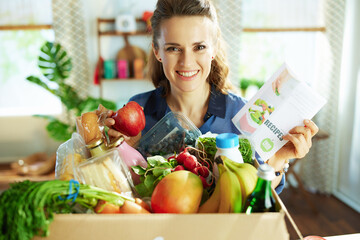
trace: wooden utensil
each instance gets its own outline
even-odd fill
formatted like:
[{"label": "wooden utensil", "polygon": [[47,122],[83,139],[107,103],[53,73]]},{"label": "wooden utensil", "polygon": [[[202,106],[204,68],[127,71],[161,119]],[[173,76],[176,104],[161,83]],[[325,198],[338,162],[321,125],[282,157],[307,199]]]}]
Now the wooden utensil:
[{"label": "wooden utensil", "polygon": [[124,37],[125,42],[125,46],[121,49],[119,51],[117,55],[117,60],[126,60],[128,63],[129,71],[129,75],[130,77],[134,77],[134,60],[138,58],[143,59],[145,63],[146,61],[147,56],[146,52],[139,47],[131,45],[129,42],[128,37],[126,34]]}]

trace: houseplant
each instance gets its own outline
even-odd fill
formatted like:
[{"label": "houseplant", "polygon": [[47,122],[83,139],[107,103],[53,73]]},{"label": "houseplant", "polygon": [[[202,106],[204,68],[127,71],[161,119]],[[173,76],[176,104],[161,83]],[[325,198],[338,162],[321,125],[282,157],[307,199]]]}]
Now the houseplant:
[{"label": "houseplant", "polygon": [[95,98],[88,96],[84,98],[80,97],[74,88],[70,85],[66,83],[66,79],[70,76],[72,65],[71,59],[65,50],[59,43],[45,42],[41,48],[41,52],[38,58],[38,65],[43,75],[39,77],[37,76],[30,76],[25,79],[42,87],[60,99],[66,109],[68,118],[64,122],[54,116],[46,115],[36,115],[34,116],[47,119],[49,122],[46,127],[49,136],[55,140],[63,142],[69,139],[72,133],[76,130],[75,121],[71,120],[73,116],[80,116],[82,113],[92,111],[98,108],[99,104],[101,104],[107,108],[112,110],[116,110],[116,105],[114,102],[105,100],[101,98]]}]

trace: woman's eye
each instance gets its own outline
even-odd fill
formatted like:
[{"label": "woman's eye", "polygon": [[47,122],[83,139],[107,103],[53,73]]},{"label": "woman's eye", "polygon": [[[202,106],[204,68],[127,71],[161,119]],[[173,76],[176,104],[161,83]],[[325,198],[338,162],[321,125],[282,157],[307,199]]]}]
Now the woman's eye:
[{"label": "woman's eye", "polygon": [[206,46],[204,45],[198,45],[197,47],[196,45],[196,50],[202,50],[206,48]]},{"label": "woman's eye", "polygon": [[176,47],[168,47],[166,50],[166,51],[171,52],[175,52],[180,51],[180,49]]}]

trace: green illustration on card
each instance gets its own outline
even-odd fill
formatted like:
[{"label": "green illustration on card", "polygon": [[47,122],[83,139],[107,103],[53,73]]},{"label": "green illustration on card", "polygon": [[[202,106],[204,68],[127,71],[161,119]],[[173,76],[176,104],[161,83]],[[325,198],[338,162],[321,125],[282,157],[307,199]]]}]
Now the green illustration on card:
[{"label": "green illustration on card", "polygon": [[272,141],[268,138],[266,138],[262,140],[260,145],[261,149],[265,152],[269,152],[273,149],[274,145],[273,141]]}]

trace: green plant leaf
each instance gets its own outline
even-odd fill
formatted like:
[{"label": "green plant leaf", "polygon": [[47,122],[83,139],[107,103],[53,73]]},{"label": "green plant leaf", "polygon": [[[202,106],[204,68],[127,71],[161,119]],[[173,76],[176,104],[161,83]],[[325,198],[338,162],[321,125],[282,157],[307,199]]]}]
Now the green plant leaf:
[{"label": "green plant leaf", "polygon": [[[116,105],[114,102],[90,97],[83,99],[78,95],[76,90],[70,85],[65,83],[65,80],[69,75],[72,68],[72,64],[71,59],[61,45],[57,43],[45,42],[41,48],[41,52],[38,58],[38,65],[44,76],[40,77],[32,76],[26,77],[27,80],[40,86],[59,98],[66,108],[72,115],[79,116],[83,113],[92,111],[98,108],[98,105],[101,104],[108,109],[116,110]],[[50,137],[58,141],[64,141],[68,140],[76,129],[73,125],[64,123],[52,116],[40,115],[35,116],[49,120],[49,123],[46,128]],[[49,81],[52,81],[51,85],[48,85]]]},{"label": "green plant leaf", "polygon": [[154,187],[154,181],[157,179],[154,177],[155,176],[150,174],[146,176],[144,182],[145,186],[150,190],[152,191]]},{"label": "green plant leaf", "polygon": [[55,94],[55,90],[52,89],[48,87],[48,85],[38,77],[34,76],[28,76],[30,77],[25,78],[29,81],[36,84],[52,93],[53,94]]},{"label": "green plant leaf", "polygon": [[72,133],[75,131],[75,128],[70,126],[69,125],[59,121],[60,120],[55,119],[54,120],[50,120],[46,128],[50,137],[51,137],[55,140],[59,141],[64,142],[71,138]]},{"label": "green plant leaf", "polygon": [[72,109],[76,109],[77,110],[76,112],[78,116],[79,114],[79,107],[81,104],[83,100],[81,99],[77,93],[74,88],[69,85],[62,83],[59,84],[59,88],[57,91],[57,95],[60,99],[63,104],[70,110]]},{"label": "green plant leaf", "polygon": [[163,157],[159,155],[155,155],[157,156],[148,157],[147,160],[148,164],[152,167],[154,167],[160,165],[162,163],[167,162],[167,160]]},{"label": "green plant leaf", "polygon": [[46,119],[50,121],[56,121],[56,118],[54,116],[48,115],[32,115],[35,117]]},{"label": "green plant leaf", "polygon": [[144,168],[139,165],[135,166],[133,166],[131,167],[135,174],[140,175],[144,175],[146,172],[146,168]]},{"label": "green plant leaf", "polygon": [[262,81],[255,80],[254,85],[256,86],[260,89],[264,84],[264,82]]},{"label": "green plant leaf", "polygon": [[99,104],[103,105],[107,109],[115,111],[116,109],[116,105],[114,102],[102,99],[103,98],[97,98],[89,97],[87,98],[79,104],[78,109],[79,107],[79,114],[96,110],[98,108]]},{"label": "green plant leaf", "polygon": [[154,168],[153,171],[153,175],[156,177],[158,177],[164,174],[165,170],[166,169],[160,168]]},{"label": "green plant leaf", "polygon": [[42,72],[50,81],[54,81],[59,83],[63,81],[63,79],[68,78],[72,67],[71,59],[67,55],[66,51],[62,47],[59,43],[46,42],[41,48],[41,54],[38,59],[38,65]]},{"label": "green plant leaf", "polygon": [[149,190],[145,185],[144,183],[139,183],[141,184],[136,185],[135,188],[138,194],[142,197],[150,197],[152,192],[150,191]]},{"label": "green plant leaf", "polygon": [[240,81],[240,89],[245,90],[250,86],[251,82],[251,81],[250,79],[242,78]]}]

